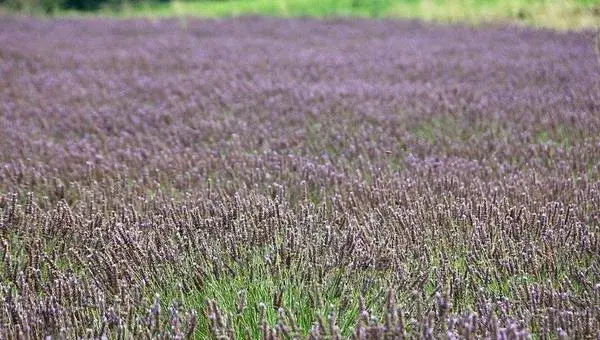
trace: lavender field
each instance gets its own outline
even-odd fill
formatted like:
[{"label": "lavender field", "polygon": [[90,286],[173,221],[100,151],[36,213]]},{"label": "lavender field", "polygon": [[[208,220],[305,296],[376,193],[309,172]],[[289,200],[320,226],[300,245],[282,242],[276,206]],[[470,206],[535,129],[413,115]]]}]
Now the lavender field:
[{"label": "lavender field", "polygon": [[0,338],[131,338],[398,339],[402,338],[593,339],[600,337],[600,68],[593,31],[559,32],[502,26],[477,28],[382,20],[245,18],[213,20],[48,20],[0,16]]}]

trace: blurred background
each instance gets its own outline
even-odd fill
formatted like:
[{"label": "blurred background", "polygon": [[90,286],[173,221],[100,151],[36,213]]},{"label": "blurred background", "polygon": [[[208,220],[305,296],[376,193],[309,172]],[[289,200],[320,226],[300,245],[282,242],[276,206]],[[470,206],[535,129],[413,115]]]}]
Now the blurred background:
[{"label": "blurred background", "polygon": [[0,0],[0,13],[8,14],[15,13],[20,14],[50,16],[99,16],[136,17],[157,17],[190,16],[215,17],[247,15],[294,16],[326,17],[333,16],[381,17],[390,18],[415,18],[428,21],[481,23],[486,22],[507,22],[539,27],[546,27],[562,29],[600,28],[600,0],[449,0],[445,1],[441,0]]}]

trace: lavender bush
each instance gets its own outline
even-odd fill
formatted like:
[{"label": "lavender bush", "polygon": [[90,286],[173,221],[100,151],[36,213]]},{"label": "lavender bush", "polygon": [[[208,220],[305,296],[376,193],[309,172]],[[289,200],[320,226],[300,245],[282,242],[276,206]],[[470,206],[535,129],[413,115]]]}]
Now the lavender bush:
[{"label": "lavender bush", "polygon": [[373,339],[418,338],[598,338],[600,325],[600,71],[594,45],[594,32],[557,32],[506,27],[430,26],[416,22],[247,18],[231,20],[47,20],[7,17],[0,19],[0,338],[80,337],[141,338],[340,338]]}]

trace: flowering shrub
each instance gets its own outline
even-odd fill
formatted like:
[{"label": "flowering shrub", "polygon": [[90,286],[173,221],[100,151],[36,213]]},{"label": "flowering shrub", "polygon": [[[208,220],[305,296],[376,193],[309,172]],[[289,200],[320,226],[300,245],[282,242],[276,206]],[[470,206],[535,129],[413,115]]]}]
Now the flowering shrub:
[{"label": "flowering shrub", "polygon": [[235,20],[177,21],[43,20],[9,17],[0,21],[0,337],[121,337],[328,338],[387,339],[403,337],[492,338],[592,338],[600,336],[600,76],[592,32],[568,33],[501,27],[424,26],[416,22],[245,18]]}]

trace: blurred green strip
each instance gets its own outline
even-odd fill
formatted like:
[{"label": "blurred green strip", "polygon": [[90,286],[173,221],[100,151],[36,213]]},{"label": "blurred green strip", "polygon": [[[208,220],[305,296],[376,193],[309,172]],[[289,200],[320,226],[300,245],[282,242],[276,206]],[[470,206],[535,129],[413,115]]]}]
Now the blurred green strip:
[{"label": "blurred green strip", "polygon": [[[303,0],[208,0],[182,1],[156,0],[152,1],[134,0],[0,0],[0,13],[14,7],[22,12],[45,13],[60,16],[79,16],[144,17],[154,18],[179,16],[224,17],[247,15],[262,15],[284,17],[306,16],[311,17],[349,16],[358,17],[412,18],[438,22],[464,22],[476,24],[492,22],[514,23],[537,27],[545,27],[559,29],[587,29],[600,27],[600,0],[508,0],[504,1],[486,0]],[[81,8],[76,6],[63,6],[68,3],[83,4],[82,8],[95,8],[90,3],[95,1],[102,4],[96,11],[84,13],[80,11],[67,10],[63,8]]]}]

